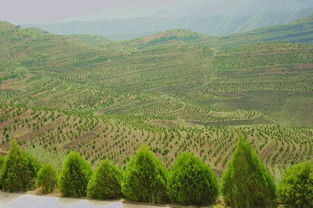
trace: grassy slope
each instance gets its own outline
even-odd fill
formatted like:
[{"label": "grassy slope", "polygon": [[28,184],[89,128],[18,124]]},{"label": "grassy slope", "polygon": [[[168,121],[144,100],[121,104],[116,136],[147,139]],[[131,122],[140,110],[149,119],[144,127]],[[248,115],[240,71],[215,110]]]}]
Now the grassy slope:
[{"label": "grassy slope", "polygon": [[[125,164],[141,142],[150,144],[168,167],[179,153],[188,150],[195,152],[218,170],[222,170],[225,166],[235,143],[235,137],[246,134],[272,169],[285,167],[299,160],[309,159],[312,152],[312,130],[295,126],[313,127],[313,118],[306,113],[312,111],[313,93],[313,46],[309,44],[283,43],[276,42],[258,43],[226,50],[206,46],[213,39],[188,31],[181,30],[162,33],[125,42],[111,42],[97,37],[52,35],[36,29],[23,29],[10,24],[0,22],[0,101],[5,104],[0,111],[2,120],[0,138],[15,137],[29,149],[35,148],[34,152],[42,152],[45,147],[52,155],[75,148],[93,162],[106,157]],[[2,139],[2,148],[6,149],[7,139]],[[22,108],[13,107],[20,104],[27,106]],[[40,107],[44,110],[33,110]],[[12,105],[13,110],[7,104]]]}]

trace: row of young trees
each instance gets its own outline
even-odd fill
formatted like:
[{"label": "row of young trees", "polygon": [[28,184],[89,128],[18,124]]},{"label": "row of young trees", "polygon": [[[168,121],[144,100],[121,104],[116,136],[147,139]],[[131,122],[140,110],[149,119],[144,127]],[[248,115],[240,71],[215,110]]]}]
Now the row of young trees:
[{"label": "row of young trees", "polygon": [[[64,163],[59,177],[53,166],[48,164],[41,165],[34,158],[24,151],[13,141],[5,159],[0,157],[0,188],[6,191],[14,192],[25,191],[40,187],[43,193],[50,193],[58,189],[64,197],[88,197],[94,199],[117,199],[124,198],[130,201],[164,204],[169,203],[184,205],[210,205],[216,203],[220,192],[226,204],[232,207],[239,208],[276,207],[276,187],[271,175],[249,143],[240,138],[232,158],[219,183],[217,178],[211,168],[191,153],[185,153],[178,157],[171,170],[166,170],[160,161],[146,146],[142,146],[123,171],[107,161],[101,161],[94,172],[91,165],[76,152],[70,152]],[[305,162],[297,165],[290,169],[282,179],[277,190],[280,201],[293,207],[309,208],[313,206],[313,162]]]}]

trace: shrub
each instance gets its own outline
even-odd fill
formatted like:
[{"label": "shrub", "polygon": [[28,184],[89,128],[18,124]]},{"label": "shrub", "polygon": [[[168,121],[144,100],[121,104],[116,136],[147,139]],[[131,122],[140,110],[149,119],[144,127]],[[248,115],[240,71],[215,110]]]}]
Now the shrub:
[{"label": "shrub", "polygon": [[0,178],[3,189],[10,192],[17,192],[31,190],[35,187],[36,177],[41,164],[26,152],[24,151],[17,145],[15,140],[12,140],[9,150],[2,167],[1,174]]},{"label": "shrub", "polygon": [[61,194],[65,197],[85,197],[86,195],[87,185],[89,180],[92,173],[91,165],[85,160],[76,152],[72,152],[67,155],[67,156],[63,165],[59,180],[59,186]]},{"label": "shrub", "polygon": [[41,187],[43,193],[47,194],[53,192],[57,186],[57,173],[54,167],[50,164],[46,164],[42,166],[38,173],[38,175],[36,185],[39,187]]},{"label": "shrub", "polygon": [[297,165],[288,170],[282,180],[278,187],[278,194],[282,202],[292,207],[299,208],[313,208],[313,162],[305,162]]},{"label": "shrub", "polygon": [[163,166],[156,156],[152,154],[148,147],[142,145],[141,147],[134,157],[131,159],[125,171],[123,180],[122,185],[122,192],[127,200],[142,202],[155,203],[164,203],[168,200],[166,188],[167,180],[167,170]]},{"label": "shrub", "polygon": [[102,161],[99,165],[96,170],[93,174],[88,184],[87,189],[87,194],[89,198],[91,198],[103,200],[112,199],[117,199],[122,197],[121,189],[122,173],[118,168],[113,165],[108,161]]},{"label": "shrub", "polygon": [[218,185],[216,177],[210,168],[204,162],[197,158],[194,154],[190,153],[185,153],[177,158],[169,175],[168,184],[168,191],[171,201],[178,204],[185,205],[209,205],[214,204],[216,200],[218,195]]},{"label": "shrub", "polygon": [[269,172],[264,165],[252,148],[249,144],[242,139],[239,139],[238,145],[227,169],[224,173],[222,177],[222,193],[226,204],[232,207],[237,208],[243,208],[272,207],[274,203],[275,195],[275,185],[271,176]]}]

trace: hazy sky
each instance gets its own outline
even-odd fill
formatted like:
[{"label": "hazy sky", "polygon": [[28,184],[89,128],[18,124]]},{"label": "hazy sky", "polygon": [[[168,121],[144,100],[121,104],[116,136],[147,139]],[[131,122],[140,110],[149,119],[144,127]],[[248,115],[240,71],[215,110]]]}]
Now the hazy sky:
[{"label": "hazy sky", "polygon": [[173,17],[197,15],[216,14],[241,14],[249,12],[252,13],[262,10],[279,10],[292,11],[296,8],[297,9],[313,7],[313,0],[0,0],[0,20],[3,20],[18,24],[29,23],[46,23],[58,21],[96,20],[132,18],[139,17]]},{"label": "hazy sky", "polygon": [[0,20],[3,20],[18,23],[41,22],[48,22],[66,19],[71,17],[78,16],[100,11],[113,9],[117,7],[151,7],[162,4],[169,1],[174,1],[172,0],[0,0]]}]

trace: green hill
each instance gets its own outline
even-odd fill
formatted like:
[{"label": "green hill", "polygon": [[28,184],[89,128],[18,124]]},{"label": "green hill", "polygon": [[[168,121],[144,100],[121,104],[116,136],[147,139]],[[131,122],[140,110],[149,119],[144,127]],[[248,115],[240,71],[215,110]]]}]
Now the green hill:
[{"label": "green hill", "polygon": [[[301,160],[308,160],[312,154],[313,117],[307,112],[313,112],[313,45],[305,43],[279,42],[274,37],[274,28],[268,28],[241,35],[249,34],[256,39],[245,39],[238,34],[225,38],[211,38],[190,31],[180,30],[169,31],[124,42],[113,42],[101,37],[53,35],[37,29],[21,28],[5,22],[0,22],[0,124],[1,152],[6,150],[10,138],[16,138],[27,149],[35,155],[60,155],[72,149],[77,150],[93,162],[107,157],[124,165],[142,142],[152,146],[154,151],[168,167],[179,154],[187,150],[194,152],[220,172],[225,167],[236,142],[236,138],[244,135],[253,143],[273,172],[277,171]],[[283,34],[295,34],[295,26],[311,24],[311,18],[307,18],[290,25],[276,28],[291,28]],[[291,35],[292,39],[302,40],[303,35]],[[270,37],[274,41],[261,42]],[[310,27],[304,27],[303,31],[309,31]]]},{"label": "green hill", "polygon": [[[2,22],[1,49],[1,72],[5,75],[1,97],[4,101],[23,103],[33,106],[42,106],[70,111],[80,111],[98,114],[125,114],[171,118],[186,120],[198,124],[212,125],[237,124],[237,121],[247,124],[276,122],[281,123],[303,125],[312,125],[312,119],[304,120],[300,112],[286,120],[285,115],[298,106],[292,99],[299,96],[308,102],[312,101],[309,94],[312,89],[311,79],[312,45],[285,43],[260,43],[225,51],[201,45],[210,39],[197,33],[181,30],[169,31],[125,42],[111,42],[100,39],[106,46],[100,47],[88,37],[67,36],[55,35],[31,29],[24,29]],[[281,100],[266,107],[262,107],[254,102],[275,98],[279,93]],[[276,105],[282,107],[284,103],[287,109],[276,109]],[[238,105],[244,101],[245,105]]]}]

